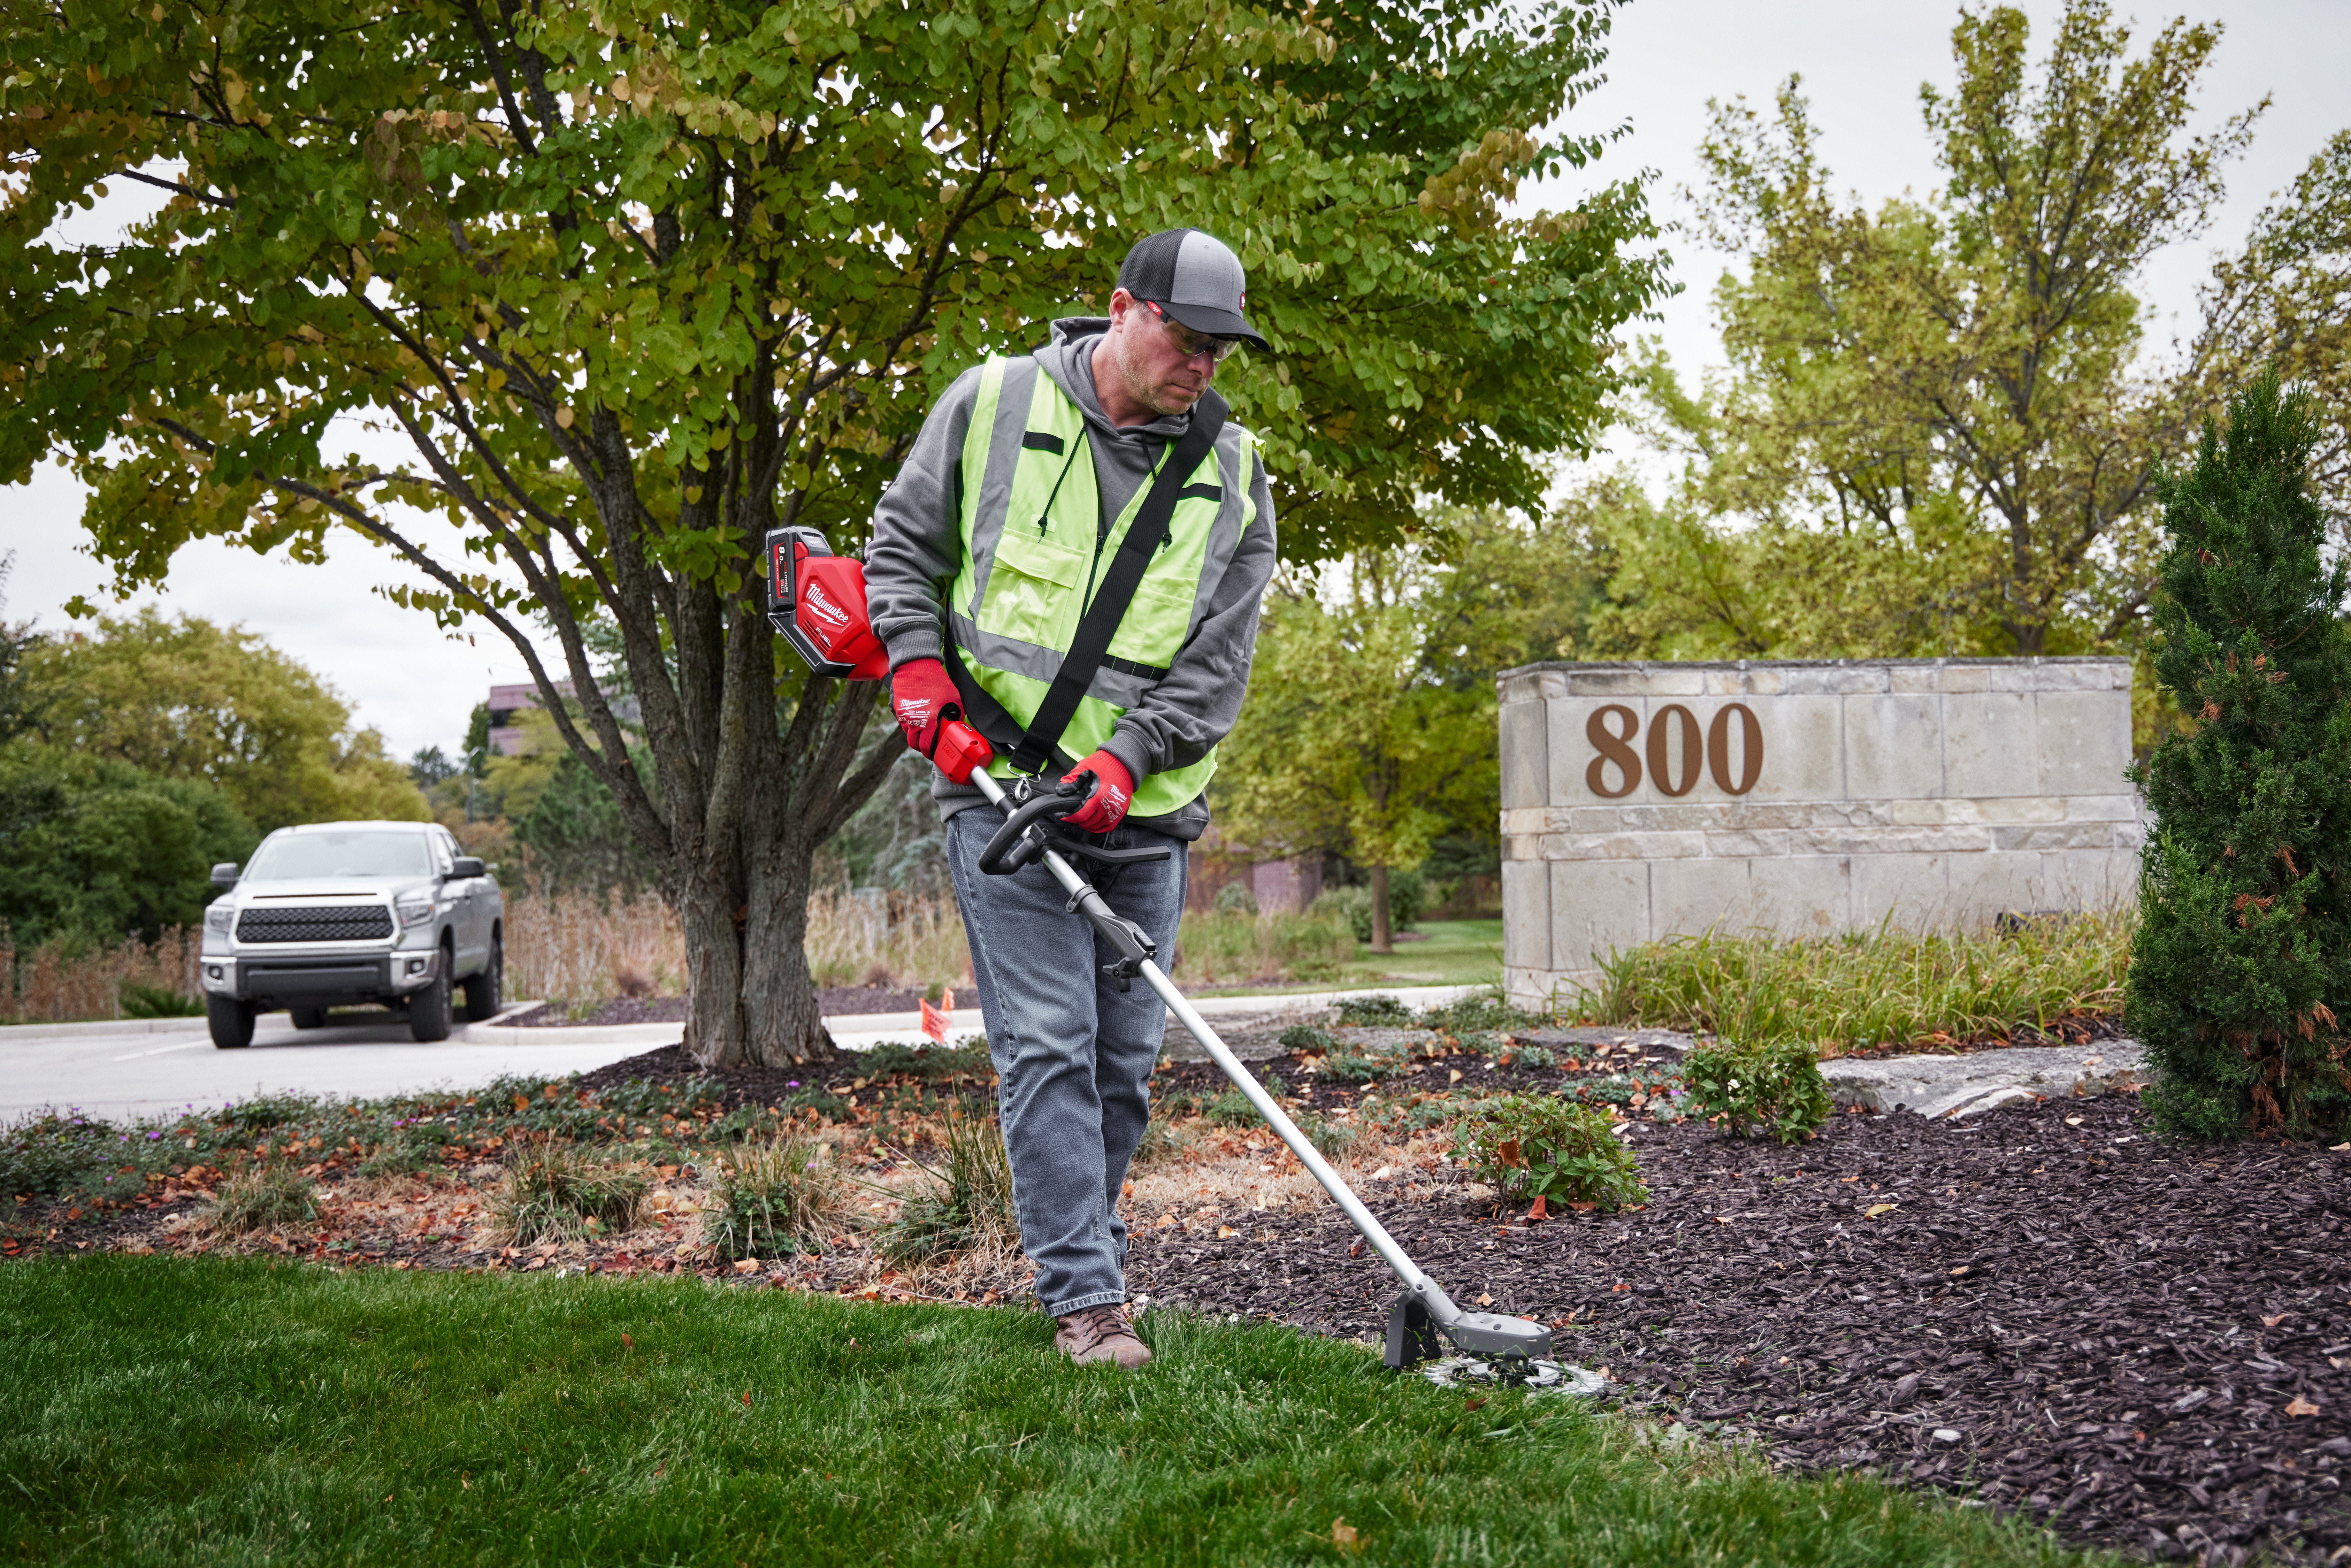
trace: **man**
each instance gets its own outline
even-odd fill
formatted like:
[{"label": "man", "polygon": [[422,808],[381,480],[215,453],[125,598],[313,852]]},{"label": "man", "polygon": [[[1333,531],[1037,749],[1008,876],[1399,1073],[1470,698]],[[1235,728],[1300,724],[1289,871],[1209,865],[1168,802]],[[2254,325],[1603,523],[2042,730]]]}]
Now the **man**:
[{"label": "man", "polygon": [[[870,620],[890,655],[893,709],[913,748],[934,758],[943,716],[957,711],[995,730],[997,775],[1009,775],[1011,742],[1068,780],[1092,775],[1092,795],[1064,822],[1111,848],[1166,848],[1169,858],[1088,869],[1106,900],[1172,954],[1185,894],[1186,846],[1205,830],[1215,748],[1238,716],[1275,545],[1270,491],[1251,433],[1227,422],[1189,474],[1168,468],[1184,437],[1217,427],[1225,405],[1208,388],[1217,364],[1242,341],[1267,346],[1245,319],[1245,273],[1231,250],[1201,230],[1180,229],[1148,235],[1125,256],[1105,317],[1056,319],[1049,344],[1029,357],[989,360],[952,384],[878,507],[866,569]],[[1124,1320],[1123,1181],[1148,1119],[1148,1087],[1165,1027],[1164,1005],[1143,985],[1123,992],[1101,970],[1115,958],[1039,863],[1007,877],[980,873],[977,860],[1003,817],[973,787],[933,779],[989,1035],[1018,1217],[1041,1304],[1058,1320],[1057,1346],[1074,1361],[1139,1368],[1150,1356]],[[1136,518],[1172,497],[1173,507],[1142,575],[1087,684],[1052,701],[1055,678]],[[1057,736],[1036,733],[1058,708],[1068,715]]]}]

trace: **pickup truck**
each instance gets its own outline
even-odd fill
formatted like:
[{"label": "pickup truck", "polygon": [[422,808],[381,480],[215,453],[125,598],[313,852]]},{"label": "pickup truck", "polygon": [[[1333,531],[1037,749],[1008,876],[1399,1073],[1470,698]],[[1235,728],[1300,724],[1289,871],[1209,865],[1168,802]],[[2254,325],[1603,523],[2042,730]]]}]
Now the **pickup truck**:
[{"label": "pickup truck", "polygon": [[404,1014],[416,1041],[437,1041],[450,1035],[455,988],[462,984],[468,1020],[485,1020],[499,1009],[503,979],[503,894],[481,860],[464,854],[450,831],[432,823],[363,821],[287,827],[268,835],[242,870],[233,862],[213,867],[212,884],[225,891],[205,909],[200,965],[211,1039],[223,1050],[250,1045],[257,1012],[285,1008],[297,1030],[322,1027],[331,1008],[381,1004]]}]

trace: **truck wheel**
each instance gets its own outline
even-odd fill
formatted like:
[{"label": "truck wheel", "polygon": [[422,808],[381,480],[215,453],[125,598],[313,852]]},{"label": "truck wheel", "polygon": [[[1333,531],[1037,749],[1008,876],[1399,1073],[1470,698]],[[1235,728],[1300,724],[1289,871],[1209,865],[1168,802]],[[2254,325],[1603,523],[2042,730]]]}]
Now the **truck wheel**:
[{"label": "truck wheel", "polygon": [[464,982],[465,1013],[469,1023],[486,1021],[496,1014],[502,1003],[503,969],[502,936],[494,935],[487,960],[483,970]]},{"label": "truck wheel", "polygon": [[303,1030],[319,1029],[327,1024],[328,1009],[324,1008],[296,1008],[289,1009],[289,1019],[295,1029]]},{"label": "truck wheel", "polygon": [[206,1013],[210,1037],[217,1049],[246,1048],[250,1045],[254,1032],[256,1011],[255,1004],[214,993],[206,997]]},{"label": "truck wheel", "polygon": [[446,1040],[450,1034],[453,1006],[453,989],[450,973],[453,956],[444,947],[434,977],[428,985],[411,995],[407,1007],[413,1040],[421,1042],[433,1042]]}]

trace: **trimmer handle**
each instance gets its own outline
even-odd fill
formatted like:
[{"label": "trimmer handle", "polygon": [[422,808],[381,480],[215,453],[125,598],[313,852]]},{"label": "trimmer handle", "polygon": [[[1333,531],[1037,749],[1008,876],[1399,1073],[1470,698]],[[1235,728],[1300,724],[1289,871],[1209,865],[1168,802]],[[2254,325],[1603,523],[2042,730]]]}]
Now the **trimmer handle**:
[{"label": "trimmer handle", "polygon": [[1081,805],[1096,784],[1096,775],[1086,771],[1071,780],[1024,780],[1016,788],[1015,801],[1002,824],[981,852],[977,867],[988,875],[1009,875],[1040,858],[1047,847],[1042,832],[1031,837],[1029,829],[1048,820],[1058,821]]},{"label": "trimmer handle", "polygon": [[932,758],[937,768],[955,784],[967,784],[975,770],[985,769],[993,759],[992,746],[978,731],[957,716],[943,718]]}]

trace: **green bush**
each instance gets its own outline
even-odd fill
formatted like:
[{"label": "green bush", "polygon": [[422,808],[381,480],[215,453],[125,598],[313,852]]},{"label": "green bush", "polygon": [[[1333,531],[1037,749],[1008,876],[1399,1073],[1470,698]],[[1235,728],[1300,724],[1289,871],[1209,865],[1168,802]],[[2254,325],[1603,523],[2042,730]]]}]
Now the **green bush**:
[{"label": "green bush", "polygon": [[988,1077],[994,1072],[984,1037],[974,1036],[964,1044],[952,1047],[942,1045],[911,1046],[896,1042],[883,1042],[856,1055],[858,1075],[874,1079],[901,1075],[926,1082],[942,1082],[956,1076]]},{"label": "green bush", "polygon": [[317,1214],[315,1185],[287,1165],[263,1165],[234,1172],[223,1180],[202,1212],[204,1222],[214,1229],[239,1235],[308,1222]]},{"label": "green bush", "polygon": [[1743,1136],[1752,1126],[1785,1144],[1811,1137],[1828,1120],[1834,1107],[1814,1051],[1802,1044],[1786,1043],[1740,1048],[1720,1043],[1695,1048],[1683,1058],[1682,1075],[1689,1093],[1687,1113],[1705,1120],[1719,1119],[1725,1133]]},{"label": "green bush", "polygon": [[1236,915],[1254,917],[1260,912],[1252,889],[1246,882],[1233,882],[1226,884],[1217,891],[1212,905],[1216,913],[1228,915]]},{"label": "green bush", "polygon": [[1011,1247],[1019,1240],[1011,1176],[997,1119],[949,1117],[941,1165],[922,1166],[930,1185],[906,1199],[897,1218],[882,1228],[876,1245],[884,1257],[905,1267],[929,1264],[984,1247]]},{"label": "green bush", "polygon": [[1344,1082],[1369,1082],[1395,1075],[1403,1070],[1405,1062],[1402,1057],[1382,1053],[1359,1053],[1343,1049],[1333,1051],[1324,1057],[1318,1071],[1322,1075]]},{"label": "green bush", "polygon": [[1430,906],[1428,880],[1418,870],[1391,871],[1389,881],[1389,900],[1392,927],[1397,930],[1410,929],[1417,925]]},{"label": "green bush", "polygon": [[843,1180],[820,1143],[801,1135],[783,1134],[749,1139],[720,1154],[713,1163],[702,1222],[704,1238],[717,1257],[727,1260],[770,1258],[791,1252],[817,1252],[845,1215],[847,1204]]},{"label": "green bush", "polygon": [[107,1161],[105,1145],[111,1134],[105,1124],[80,1118],[47,1114],[0,1126],[0,1200],[22,1196],[56,1197],[98,1173]]},{"label": "green bush", "polygon": [[166,988],[131,983],[120,988],[120,1006],[123,1016],[130,1019],[158,1019],[204,1016],[206,1010],[204,1000]]},{"label": "green bush", "polygon": [[1475,1178],[1496,1187],[1509,1202],[1531,1202],[1539,1196],[1554,1204],[1592,1204],[1606,1213],[1646,1201],[1647,1193],[1633,1152],[1615,1138],[1607,1114],[1590,1106],[1545,1096],[1510,1094],[1486,1101],[1461,1119],[1458,1146]]},{"label": "green bush", "polygon": [[1427,1009],[1416,1020],[1425,1028],[1458,1034],[1538,1027],[1549,1020],[1525,1013],[1511,1005],[1496,986],[1449,1003]]},{"label": "green bush", "polygon": [[1498,1064],[1530,1069],[1551,1069],[1557,1065],[1557,1054],[1546,1047],[1511,1040],[1501,1047],[1495,1056]]},{"label": "green bush", "polygon": [[1373,938],[1373,918],[1371,892],[1366,886],[1343,886],[1326,889],[1319,894],[1310,907],[1310,914],[1316,916],[1344,922],[1357,943],[1368,943]]},{"label": "green bush", "polygon": [[1376,994],[1343,998],[1338,1005],[1339,1023],[1343,1026],[1365,1027],[1410,1027],[1416,1020],[1411,1009],[1393,995]]},{"label": "green bush", "polygon": [[526,1246],[543,1240],[567,1241],[601,1236],[632,1226],[650,1184],[640,1172],[601,1164],[565,1141],[550,1140],[522,1152],[507,1168],[502,1187],[490,1203],[493,1226],[514,1245]]},{"label": "green bush", "polygon": [[2162,486],[2167,541],[2155,602],[2154,668],[2165,692],[2190,719],[2189,733],[2167,735],[2133,776],[2144,787],[2153,822],[2142,853],[2141,922],[2129,967],[2125,1027],[2146,1046],[2155,1079],[2143,1099],[2159,1126],[2195,1137],[2238,1137],[2249,1133],[2335,1140],[2351,1125],[2351,632],[2339,618],[2351,565],[2326,565],[2329,519],[2307,488],[2320,424],[2305,394],[2282,395],[2273,372],[2230,400],[2224,434],[2208,422],[2191,471]]},{"label": "green bush", "polygon": [[1297,1024],[1286,1028],[1278,1038],[1278,1041],[1284,1049],[1313,1054],[1322,1054],[1339,1049],[1342,1042],[1328,1031],[1311,1025]]}]

